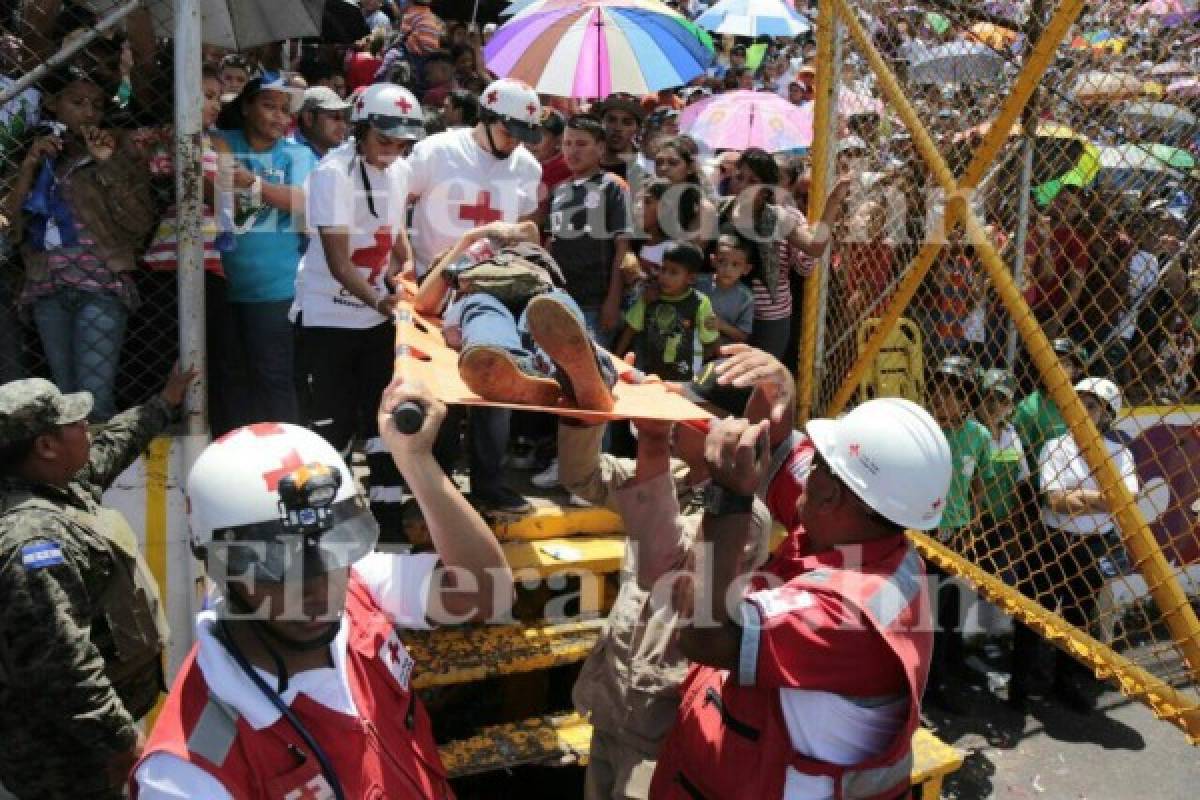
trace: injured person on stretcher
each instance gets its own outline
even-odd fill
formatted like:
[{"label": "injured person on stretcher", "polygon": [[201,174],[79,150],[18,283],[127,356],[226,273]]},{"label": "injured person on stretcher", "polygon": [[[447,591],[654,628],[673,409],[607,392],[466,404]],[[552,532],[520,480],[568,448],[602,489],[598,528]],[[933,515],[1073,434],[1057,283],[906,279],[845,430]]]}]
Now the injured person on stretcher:
[{"label": "injured person on stretcher", "polygon": [[562,271],[549,253],[537,244],[538,230],[532,222],[513,224],[496,222],[466,232],[452,248],[441,255],[425,276],[412,303],[417,314],[442,316],[445,342],[459,351],[459,372],[467,387],[486,401],[551,407],[565,400],[576,408],[606,412],[614,408],[612,388],[618,377],[610,356],[594,342],[586,327],[582,312],[566,290]]}]

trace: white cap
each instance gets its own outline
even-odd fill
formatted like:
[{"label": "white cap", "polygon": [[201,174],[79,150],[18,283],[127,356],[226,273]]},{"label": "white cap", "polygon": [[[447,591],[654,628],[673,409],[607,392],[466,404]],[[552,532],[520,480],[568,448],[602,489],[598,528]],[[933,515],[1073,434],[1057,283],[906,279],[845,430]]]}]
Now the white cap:
[{"label": "white cap", "polygon": [[1107,404],[1114,416],[1119,414],[1124,405],[1119,387],[1111,380],[1099,377],[1087,377],[1079,381],[1074,387],[1077,393],[1087,393],[1093,395]]}]

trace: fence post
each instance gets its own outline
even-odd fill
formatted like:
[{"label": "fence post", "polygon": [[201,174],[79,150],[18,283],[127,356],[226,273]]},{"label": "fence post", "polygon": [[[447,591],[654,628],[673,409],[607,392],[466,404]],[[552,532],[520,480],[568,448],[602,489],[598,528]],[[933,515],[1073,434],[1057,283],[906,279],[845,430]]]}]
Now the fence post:
[{"label": "fence post", "polygon": [[[822,219],[828,194],[833,181],[837,117],[837,100],[842,68],[842,52],[840,27],[832,0],[821,0],[818,7],[817,32],[817,67],[814,115],[814,139],[811,151],[812,175],[807,216],[810,221]],[[811,415],[818,382],[816,374],[817,352],[824,322],[827,274],[833,244],[829,248],[805,283],[802,297],[801,334],[797,380],[796,423],[806,423]]]},{"label": "fence post", "polygon": [[[202,28],[199,0],[173,0],[175,17],[174,45],[175,149],[178,246],[177,264],[180,364],[199,371],[200,377],[192,386],[185,400],[184,433],[182,437],[181,481],[207,442],[207,365],[205,341],[205,287],[203,241],[203,182],[201,161],[202,113],[203,101],[201,70]],[[187,580],[189,599],[195,594],[190,590],[196,579],[196,563],[192,554],[187,530],[169,531],[168,542],[169,574],[173,580]],[[189,649],[193,608],[168,608],[173,635],[169,655],[169,672],[174,673]]]}]

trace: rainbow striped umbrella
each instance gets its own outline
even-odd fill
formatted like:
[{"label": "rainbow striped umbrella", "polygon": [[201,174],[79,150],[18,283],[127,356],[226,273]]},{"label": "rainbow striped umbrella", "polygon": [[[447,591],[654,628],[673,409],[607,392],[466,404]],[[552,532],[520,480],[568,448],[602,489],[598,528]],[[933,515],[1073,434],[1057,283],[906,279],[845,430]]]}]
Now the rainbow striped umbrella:
[{"label": "rainbow striped umbrella", "polygon": [[486,65],[498,75],[524,81],[541,94],[582,98],[603,98],[616,91],[640,95],[684,84],[704,72],[714,59],[711,38],[688,19],[656,0],[536,0],[511,6],[512,18],[498,29],[484,51]]}]

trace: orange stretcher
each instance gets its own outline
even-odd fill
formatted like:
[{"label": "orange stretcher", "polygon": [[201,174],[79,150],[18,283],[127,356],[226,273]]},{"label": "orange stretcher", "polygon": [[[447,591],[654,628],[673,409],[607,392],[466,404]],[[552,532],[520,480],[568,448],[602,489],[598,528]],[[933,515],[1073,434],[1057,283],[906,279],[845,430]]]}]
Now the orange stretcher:
[{"label": "orange stretcher", "polygon": [[[565,401],[555,406],[535,406],[485,400],[471,391],[461,379],[458,367],[458,352],[447,345],[443,337],[440,318],[422,316],[414,311],[411,302],[405,300],[397,305],[395,314],[396,334],[396,354],[395,374],[410,380],[420,380],[429,388],[433,395],[448,404],[501,407],[561,414],[595,420],[609,420],[642,418],[669,421],[688,421],[709,419],[712,415],[680,395],[670,391],[661,383],[655,382],[637,384],[620,379],[613,389],[615,408],[607,412],[578,409]],[[632,368],[607,352],[619,375],[631,372]],[[406,286],[411,298],[413,287]]]}]

